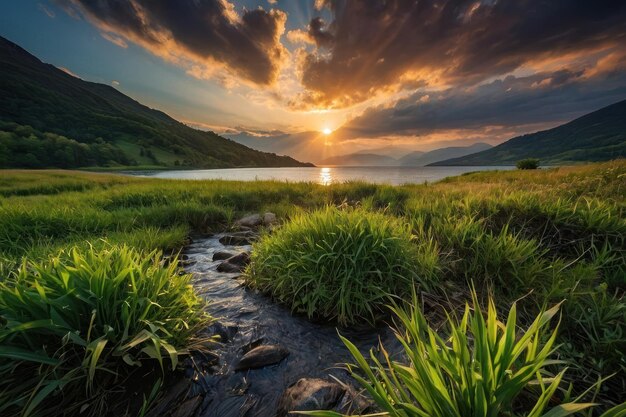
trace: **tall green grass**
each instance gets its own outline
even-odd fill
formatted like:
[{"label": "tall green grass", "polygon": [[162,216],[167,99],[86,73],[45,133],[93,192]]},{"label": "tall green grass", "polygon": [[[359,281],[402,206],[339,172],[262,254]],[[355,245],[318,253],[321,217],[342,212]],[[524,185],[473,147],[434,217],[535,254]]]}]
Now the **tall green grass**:
[{"label": "tall green grass", "polygon": [[212,320],[203,310],[204,301],[195,294],[190,284],[190,276],[178,274],[176,261],[165,267],[156,251],[146,255],[124,246],[109,246],[100,250],[69,249],[41,262],[26,262],[0,283],[0,415],[55,415],[61,408],[72,414],[97,415],[116,407],[122,410],[132,406],[124,396],[110,403],[112,395],[123,388],[131,392],[137,388],[132,382],[137,379],[140,388],[149,389],[159,374],[164,375],[175,368],[200,329]]},{"label": "tall green grass", "polygon": [[342,209],[328,207],[312,213],[298,215],[274,233],[263,236],[253,247],[251,263],[246,272],[246,283],[270,294],[279,301],[288,305],[295,311],[303,312],[312,317],[336,320],[342,325],[353,324],[362,320],[375,322],[388,294],[403,296],[408,294],[414,282],[427,289],[435,284],[438,268],[438,249],[432,240],[413,242],[410,230],[397,219],[383,214],[362,209]]},{"label": "tall green grass", "polygon": [[[175,181],[64,171],[1,171],[0,181],[0,280],[18,268],[24,258],[37,261],[68,247],[77,246],[87,251],[90,244],[99,250],[110,244],[127,244],[139,250],[161,249],[174,252],[184,245],[187,234],[225,230],[237,216],[255,212],[273,211],[286,221],[327,206],[346,205],[381,212],[392,220],[411,225],[414,245],[431,244],[438,253],[435,291],[467,292],[468,280],[473,280],[481,291],[488,288],[495,293],[499,308],[507,309],[511,301],[521,298],[517,306],[521,323],[530,323],[542,306],[564,300],[562,327],[558,342],[563,345],[560,356],[572,363],[566,377],[579,393],[600,377],[617,373],[604,383],[600,394],[606,399],[626,396],[626,372],[623,361],[626,342],[624,296],[626,287],[626,160],[581,166],[529,171],[481,172],[446,179],[437,183],[394,187],[356,182],[326,186],[311,184],[275,182]],[[314,295],[314,287],[306,287]],[[598,289],[606,287],[605,295]]]},{"label": "tall green grass", "polygon": [[567,319],[562,323],[563,343],[560,350],[563,356],[568,359],[577,377],[582,380],[593,380],[597,375],[612,376],[600,389],[601,393],[611,397],[616,395],[624,398],[624,394],[618,393],[626,393],[626,338],[626,305],[624,293],[617,290],[609,290],[607,284],[602,284],[592,289],[582,289],[574,298],[575,302],[566,304],[564,313]]},{"label": "tall green grass", "polygon": [[[511,306],[506,322],[500,321],[493,300],[489,300],[486,315],[479,310],[477,298],[474,293],[474,309],[467,305],[460,320],[447,316],[447,334],[443,336],[429,325],[415,297],[409,307],[391,307],[397,319],[396,336],[403,349],[402,359],[392,359],[381,343],[379,356],[372,349],[369,362],[349,340],[342,338],[356,363],[348,366],[350,373],[368,393],[383,413],[391,417],[493,417],[519,415],[530,417],[551,417],[572,415],[595,404],[558,399],[560,387],[565,369],[553,376],[547,373],[547,366],[554,363],[557,330],[550,329],[550,321],[558,313],[559,305],[541,312],[525,330],[519,331],[516,305]],[[316,416],[339,417],[335,412],[317,412]],[[534,393],[534,398],[521,398],[529,390]]]}]

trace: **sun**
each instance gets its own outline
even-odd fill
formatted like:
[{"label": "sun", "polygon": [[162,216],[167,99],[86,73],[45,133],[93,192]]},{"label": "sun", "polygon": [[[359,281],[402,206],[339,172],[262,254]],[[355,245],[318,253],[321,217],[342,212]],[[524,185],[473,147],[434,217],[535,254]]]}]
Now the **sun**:
[{"label": "sun", "polygon": [[326,135],[330,135],[332,132],[333,131],[329,128],[324,128],[322,131],[323,134]]}]

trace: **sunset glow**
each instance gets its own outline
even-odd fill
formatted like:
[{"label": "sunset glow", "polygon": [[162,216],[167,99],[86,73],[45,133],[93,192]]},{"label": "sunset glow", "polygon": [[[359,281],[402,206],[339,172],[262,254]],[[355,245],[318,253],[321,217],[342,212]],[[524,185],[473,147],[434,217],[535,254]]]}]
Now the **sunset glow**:
[{"label": "sunset glow", "polygon": [[331,185],[333,181],[332,170],[330,167],[324,167],[320,169],[319,179],[318,183],[325,186],[330,185]]},{"label": "sunset glow", "polygon": [[301,413],[324,416],[586,416],[623,417],[626,384],[624,336],[626,240],[626,0],[6,0],[0,8],[0,416],[280,417]]},{"label": "sunset glow", "polygon": [[[481,1],[474,2],[432,1],[393,0],[384,2],[228,0],[185,1],[178,9],[166,1],[124,0],[117,2],[26,0],[0,4],[1,35],[19,44],[42,59],[83,80],[104,83],[191,126],[215,132],[250,147],[317,163],[327,157],[330,147],[335,155],[350,152],[423,151],[450,146],[468,146],[478,142],[496,145],[517,135],[550,128],[626,97],[625,8],[606,3],[557,1],[548,7],[532,8],[525,2]],[[320,135],[332,137],[332,146],[318,139]]]}]

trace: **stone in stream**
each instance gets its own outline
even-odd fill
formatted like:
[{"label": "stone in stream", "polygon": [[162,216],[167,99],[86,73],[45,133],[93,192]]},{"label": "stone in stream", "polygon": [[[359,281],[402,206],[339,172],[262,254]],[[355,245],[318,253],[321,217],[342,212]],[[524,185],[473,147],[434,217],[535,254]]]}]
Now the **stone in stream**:
[{"label": "stone in stream", "polygon": [[235,371],[245,371],[245,370],[262,368],[266,366],[277,364],[290,354],[288,350],[281,346],[277,345],[261,345],[251,350],[244,355],[235,366]]},{"label": "stone in stream", "polygon": [[241,226],[245,227],[252,228],[259,226],[263,223],[263,218],[258,214],[253,214],[244,217],[236,221],[235,224],[237,226]]},{"label": "stone in stream", "polygon": [[233,264],[228,261],[224,261],[218,265],[217,270],[218,272],[229,273],[237,273],[241,272],[244,268],[244,266],[240,265]]},{"label": "stone in stream", "polygon": [[333,410],[339,404],[346,392],[346,388],[338,383],[315,378],[302,378],[285,390],[279,402],[277,416],[282,417],[287,416],[291,411]]},{"label": "stone in stream", "polygon": [[241,272],[250,261],[250,255],[246,252],[242,252],[233,256],[232,256],[225,261],[218,265],[217,270],[219,272],[234,273]]},{"label": "stone in stream", "polygon": [[266,227],[267,226],[271,225],[277,222],[277,218],[275,214],[270,212],[266,212],[263,216],[263,223]]},{"label": "stone in stream", "polygon": [[256,228],[262,225],[267,226],[271,225],[277,222],[277,218],[275,214],[270,212],[267,212],[262,215],[258,214],[252,214],[244,217],[240,219],[235,222],[235,226],[243,228],[247,228],[251,229]]},{"label": "stone in stream", "polygon": [[234,265],[245,266],[249,264],[250,262],[250,254],[247,252],[242,252],[240,253],[235,255],[227,259],[228,262]]},{"label": "stone in stream", "polygon": [[218,241],[224,245],[239,246],[247,245],[251,244],[251,238],[255,235],[248,233],[233,233],[221,237]]},{"label": "stone in stream", "polygon": [[221,260],[225,260],[232,257],[236,255],[236,253],[227,251],[216,251],[213,255],[212,260],[215,261]]}]

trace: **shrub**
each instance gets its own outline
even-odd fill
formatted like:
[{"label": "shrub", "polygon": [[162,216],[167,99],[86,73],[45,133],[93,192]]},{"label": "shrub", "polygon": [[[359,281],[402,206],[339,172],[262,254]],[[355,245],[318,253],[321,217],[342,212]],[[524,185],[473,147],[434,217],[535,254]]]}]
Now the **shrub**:
[{"label": "shrub", "polygon": [[180,356],[192,341],[195,333],[211,319],[203,311],[204,302],[195,294],[189,283],[190,275],[178,275],[176,262],[166,266],[161,263],[159,253],[153,252],[146,256],[126,247],[111,246],[99,251],[73,249],[38,263],[25,263],[5,280],[0,282],[0,413],[31,415],[36,409],[41,416],[55,412],[45,410],[45,405],[54,402],[56,407],[66,407],[67,412],[78,414],[78,407],[83,414],[99,415],[106,404],[104,393],[129,380],[142,366],[142,387],[151,374],[150,366],[163,373],[176,367]]},{"label": "shrub", "polygon": [[337,320],[342,325],[351,324],[363,319],[374,323],[389,293],[400,296],[409,294],[413,282],[427,287],[433,283],[438,269],[438,250],[431,239],[413,243],[409,228],[394,217],[361,209],[340,209],[328,207],[309,214],[298,215],[280,229],[261,238],[254,246],[251,263],[246,272],[247,283],[270,294],[296,311],[303,312],[312,317]]},{"label": "shrub", "polygon": [[[430,327],[416,301],[408,309],[392,307],[399,321],[396,335],[403,348],[403,356],[409,363],[393,361],[381,344],[382,360],[378,359],[374,351],[370,351],[371,361],[367,360],[351,342],[342,338],[356,361],[356,365],[349,365],[349,370],[357,381],[370,395],[380,409],[391,417],[461,417],[472,416],[491,417],[515,415],[514,405],[522,392],[531,384],[535,385],[535,391],[538,397],[523,415],[528,417],[551,416],[565,416],[576,413],[593,405],[569,402],[553,407],[545,414],[545,409],[555,401],[553,397],[561,382],[565,370],[550,379],[545,375],[545,367],[554,362],[550,359],[555,347],[556,330],[549,331],[548,326],[553,316],[558,312],[559,306],[541,312],[523,333],[518,333],[515,304],[511,309],[506,322],[499,322],[494,304],[490,299],[486,317],[480,312],[473,311],[467,304],[460,322],[448,316],[449,334],[443,337]],[[334,412],[315,412],[317,416],[338,417]],[[478,305],[474,294],[474,306]]]},{"label": "shrub", "polygon": [[538,168],[539,166],[539,159],[533,158],[528,158],[519,161],[516,163],[516,167],[521,170],[533,170]]}]

